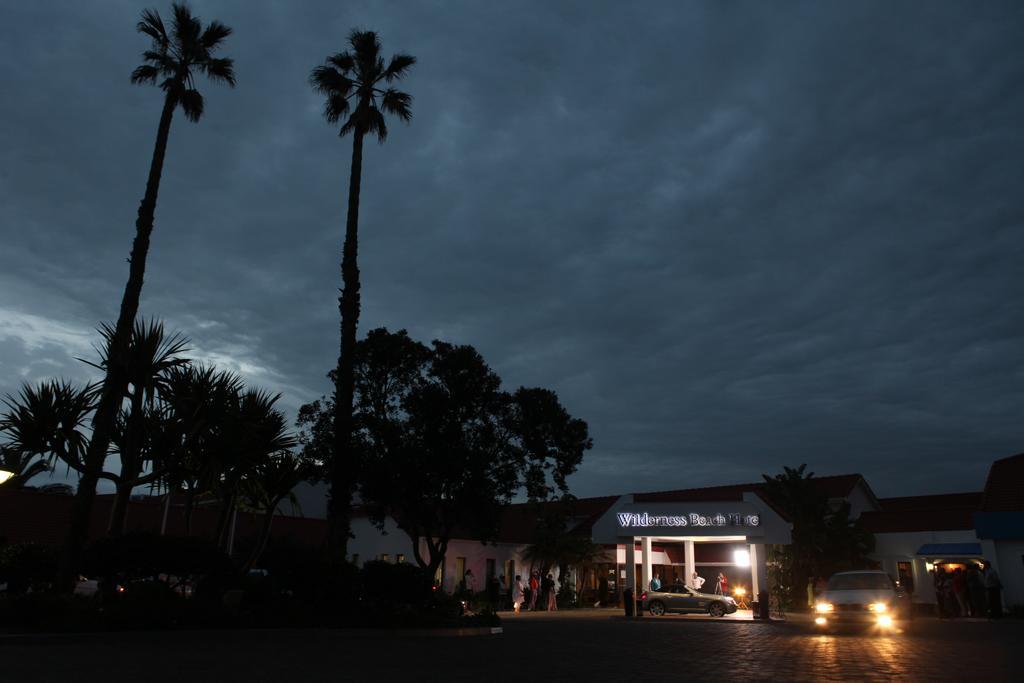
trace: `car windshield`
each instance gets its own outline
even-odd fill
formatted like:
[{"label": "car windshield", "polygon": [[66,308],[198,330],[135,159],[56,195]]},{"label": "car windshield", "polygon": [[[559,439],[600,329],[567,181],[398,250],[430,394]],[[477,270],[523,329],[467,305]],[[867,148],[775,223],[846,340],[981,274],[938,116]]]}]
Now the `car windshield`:
[{"label": "car windshield", "polygon": [[892,581],[886,573],[851,573],[834,575],[829,579],[827,588],[831,591],[854,590],[866,590],[893,589]]}]

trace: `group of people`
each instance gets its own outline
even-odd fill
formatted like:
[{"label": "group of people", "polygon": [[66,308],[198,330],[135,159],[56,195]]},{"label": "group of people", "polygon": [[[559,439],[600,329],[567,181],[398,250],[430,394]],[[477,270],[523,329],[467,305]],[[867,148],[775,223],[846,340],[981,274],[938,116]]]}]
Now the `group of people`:
[{"label": "group of people", "polygon": [[967,565],[966,569],[957,567],[950,571],[942,565],[936,565],[933,574],[933,581],[939,617],[983,617],[1002,618],[1001,581],[995,569],[987,562],[980,567],[972,563]]},{"label": "group of people", "polygon": [[543,609],[550,611],[557,611],[557,595],[555,581],[552,574],[548,573],[546,577],[541,578],[540,573],[534,569],[531,573],[528,581],[524,583],[520,575],[516,575],[512,590],[512,601],[513,611],[518,615],[524,606],[530,611],[537,610],[538,596]]}]

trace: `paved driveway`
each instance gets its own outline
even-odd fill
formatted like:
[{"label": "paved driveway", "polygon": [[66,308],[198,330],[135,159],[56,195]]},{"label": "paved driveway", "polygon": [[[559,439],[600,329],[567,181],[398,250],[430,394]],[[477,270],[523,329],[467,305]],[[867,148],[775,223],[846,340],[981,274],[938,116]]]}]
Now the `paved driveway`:
[{"label": "paved driveway", "polygon": [[358,636],[341,631],[305,630],[163,632],[53,636],[0,637],[0,681],[15,683],[42,681],[86,682],[243,681],[284,683],[314,681],[498,681],[836,680],[1011,680],[1011,661],[1024,642],[1024,623],[918,621],[910,635],[876,636],[863,634],[817,635],[793,624],[725,623],[668,618],[627,621],[608,611],[527,614],[507,617],[503,635],[453,638]]}]

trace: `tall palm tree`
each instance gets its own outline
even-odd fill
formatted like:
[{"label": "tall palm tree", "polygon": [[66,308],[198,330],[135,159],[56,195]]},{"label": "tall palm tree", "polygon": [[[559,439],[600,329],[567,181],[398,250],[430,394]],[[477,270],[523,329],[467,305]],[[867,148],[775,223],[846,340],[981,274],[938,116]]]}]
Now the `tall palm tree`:
[{"label": "tall palm tree", "polygon": [[[124,356],[129,346],[132,328],[139,306],[160,181],[172,117],[179,105],[188,120],[198,122],[204,111],[203,97],[196,88],[195,78],[200,75],[234,86],[233,60],[214,56],[231,32],[230,28],[215,20],[204,27],[185,4],[174,3],[172,8],[171,30],[167,30],[159,14],[152,10],[144,10],[136,29],[151,38],[152,46],[143,53],[144,63],[132,71],[131,82],[137,84],[158,84],[164,92],[164,104],[160,119],[144,196],[138,210],[135,235],[129,260],[130,268],[111,344],[111,354],[114,359]],[[92,511],[98,474],[102,469],[128,380],[121,362],[112,362],[107,365],[106,374],[93,420],[93,434],[85,459],[85,471],[80,479],[62,560],[61,579],[67,590],[71,590],[71,579],[86,539]]]},{"label": "tall palm tree", "polygon": [[340,351],[335,377],[334,451],[330,466],[329,542],[332,549],[341,556],[345,556],[349,536],[351,500],[355,485],[355,461],[349,454],[352,431],[352,415],[354,388],[354,353],[360,309],[360,285],[357,259],[358,243],[358,226],[363,140],[366,135],[375,135],[382,144],[388,133],[384,113],[392,114],[407,123],[411,118],[411,96],[389,85],[403,77],[415,62],[415,56],[395,54],[387,65],[381,55],[381,44],[375,31],[351,31],[348,41],[351,49],[328,57],[323,65],[316,67],[309,77],[314,90],[325,97],[324,116],[331,125],[342,121],[339,136],[353,134],[353,141],[347,218],[341,266],[343,287],[339,302],[341,325]]}]

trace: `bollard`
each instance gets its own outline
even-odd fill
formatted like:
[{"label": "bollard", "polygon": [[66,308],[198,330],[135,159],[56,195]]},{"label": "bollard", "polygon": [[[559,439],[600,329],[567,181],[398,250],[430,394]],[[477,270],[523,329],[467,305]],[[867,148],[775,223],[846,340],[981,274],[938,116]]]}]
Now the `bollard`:
[{"label": "bollard", "polygon": [[770,619],[770,600],[768,591],[762,591],[758,594],[757,609],[759,618],[766,621]]}]

